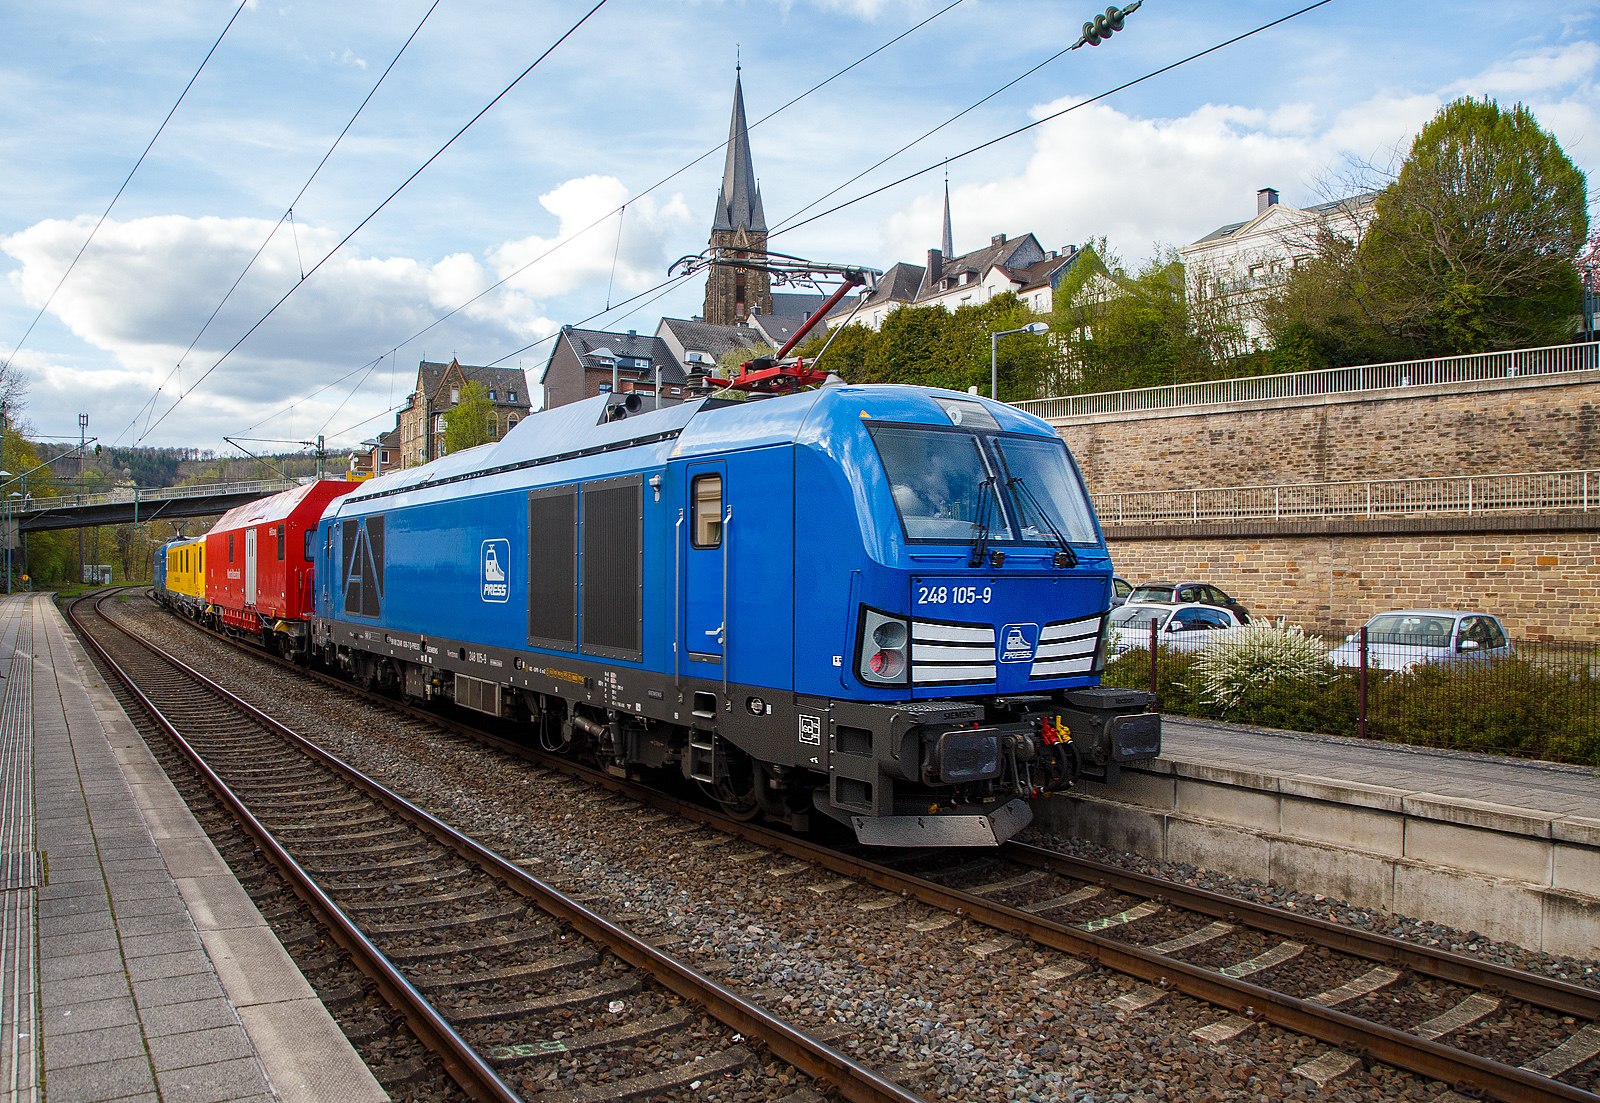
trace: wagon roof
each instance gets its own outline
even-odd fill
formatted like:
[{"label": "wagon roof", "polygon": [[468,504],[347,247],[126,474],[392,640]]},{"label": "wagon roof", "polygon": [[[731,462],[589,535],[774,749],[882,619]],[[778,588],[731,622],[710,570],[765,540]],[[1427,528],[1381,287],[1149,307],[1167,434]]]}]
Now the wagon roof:
[{"label": "wagon roof", "polygon": [[[361,485],[341,480],[322,480],[298,486],[286,491],[238,506],[224,514],[208,531],[218,533],[246,526],[289,519],[299,507],[311,500],[319,500],[324,503]],[[322,510],[317,509],[304,517],[314,525]]]}]

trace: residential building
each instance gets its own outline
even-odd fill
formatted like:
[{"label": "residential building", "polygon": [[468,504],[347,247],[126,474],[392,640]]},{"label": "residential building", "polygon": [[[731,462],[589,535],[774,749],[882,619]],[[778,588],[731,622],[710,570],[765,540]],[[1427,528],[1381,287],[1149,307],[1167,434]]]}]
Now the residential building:
[{"label": "residential building", "polygon": [[714,372],[717,364],[729,352],[757,347],[771,341],[754,323],[766,320],[769,316],[759,315],[750,318],[751,325],[717,325],[696,319],[679,319],[663,318],[655,334],[679,366],[686,380],[694,373],[704,374]]},{"label": "residential building", "polygon": [[525,374],[522,369],[463,365],[453,358],[448,364],[424,361],[419,364],[416,387],[397,419],[400,465],[408,467],[426,463],[445,454],[445,413],[459,403],[462,391],[468,382],[477,382],[487,390],[492,412],[490,439],[500,439],[531,411],[531,403]]},{"label": "residential building", "polygon": [[1075,247],[1046,251],[1031,232],[1014,239],[1002,233],[993,236],[987,247],[953,256],[953,239],[947,186],[941,247],[929,249],[925,266],[898,262],[880,277],[875,288],[840,302],[828,316],[828,325],[861,324],[877,330],[892,311],[904,305],[928,306],[941,305],[952,311],[966,305],[978,305],[1008,291],[1016,294],[1037,313],[1048,314],[1054,307],[1054,292],[1080,253]]},{"label": "residential building", "polygon": [[552,408],[613,391],[620,393],[635,391],[655,393],[658,367],[663,401],[683,400],[690,384],[682,365],[666,342],[659,336],[643,336],[632,330],[622,333],[580,329],[565,325],[554,343],[542,377],[546,408]]},{"label": "residential building", "polygon": [[380,434],[376,437],[362,442],[361,447],[351,453],[349,460],[349,473],[351,478],[371,478],[401,467],[400,432],[397,420],[397,428]]},{"label": "residential building", "polygon": [[1258,189],[1256,215],[1245,221],[1225,225],[1179,250],[1186,274],[1191,301],[1210,298],[1222,313],[1241,327],[1248,341],[1257,348],[1266,337],[1256,308],[1287,275],[1314,255],[1318,234],[1326,230],[1356,240],[1373,217],[1376,192],[1363,193],[1341,200],[1298,209],[1281,202],[1279,192],[1271,187]]}]

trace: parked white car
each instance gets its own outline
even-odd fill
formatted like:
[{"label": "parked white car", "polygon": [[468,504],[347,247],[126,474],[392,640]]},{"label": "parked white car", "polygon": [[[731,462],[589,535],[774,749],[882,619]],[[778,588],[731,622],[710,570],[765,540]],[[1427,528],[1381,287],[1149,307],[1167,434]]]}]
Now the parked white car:
[{"label": "parked white car", "polygon": [[1111,622],[1111,654],[1116,657],[1130,650],[1148,647],[1151,622],[1157,623],[1158,645],[1185,651],[1196,651],[1228,630],[1244,627],[1244,623],[1229,609],[1206,604],[1171,605],[1130,602],[1113,611]]},{"label": "parked white car", "polygon": [[[1407,672],[1422,664],[1450,664],[1482,661],[1489,658],[1510,656],[1513,652],[1503,628],[1496,617],[1479,612],[1425,609],[1382,612],[1367,621],[1368,643],[1368,669]],[[1353,632],[1343,643],[1329,652],[1328,658],[1335,666],[1354,668],[1360,666],[1360,635]]]}]

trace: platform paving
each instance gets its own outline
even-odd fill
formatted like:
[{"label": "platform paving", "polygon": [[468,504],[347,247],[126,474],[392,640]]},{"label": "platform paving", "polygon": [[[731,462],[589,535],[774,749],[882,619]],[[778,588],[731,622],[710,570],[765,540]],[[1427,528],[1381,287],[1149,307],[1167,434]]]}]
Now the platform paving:
[{"label": "platform paving", "polygon": [[1551,817],[1600,817],[1600,769],[1347,738],[1281,731],[1164,715],[1162,721],[1163,759],[1283,777],[1313,777],[1431,795],[1464,802],[1485,802],[1543,813]]},{"label": "platform paving", "polygon": [[219,1103],[223,1101],[375,1101],[387,1099],[196,822],[46,595],[6,595],[0,599],[0,887],[0,1100],[88,1103],[113,1100]]}]

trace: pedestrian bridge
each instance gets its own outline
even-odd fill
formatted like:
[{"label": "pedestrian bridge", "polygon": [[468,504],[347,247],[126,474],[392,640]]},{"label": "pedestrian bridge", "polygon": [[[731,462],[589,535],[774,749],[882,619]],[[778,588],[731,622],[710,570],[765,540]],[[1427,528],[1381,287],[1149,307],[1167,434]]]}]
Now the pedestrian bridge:
[{"label": "pedestrian bridge", "polygon": [[43,498],[12,498],[8,500],[8,518],[16,521],[21,532],[124,524],[221,514],[239,505],[297,486],[290,480],[269,480],[238,483],[191,485],[162,488],[120,488],[106,493],[67,495]]}]

